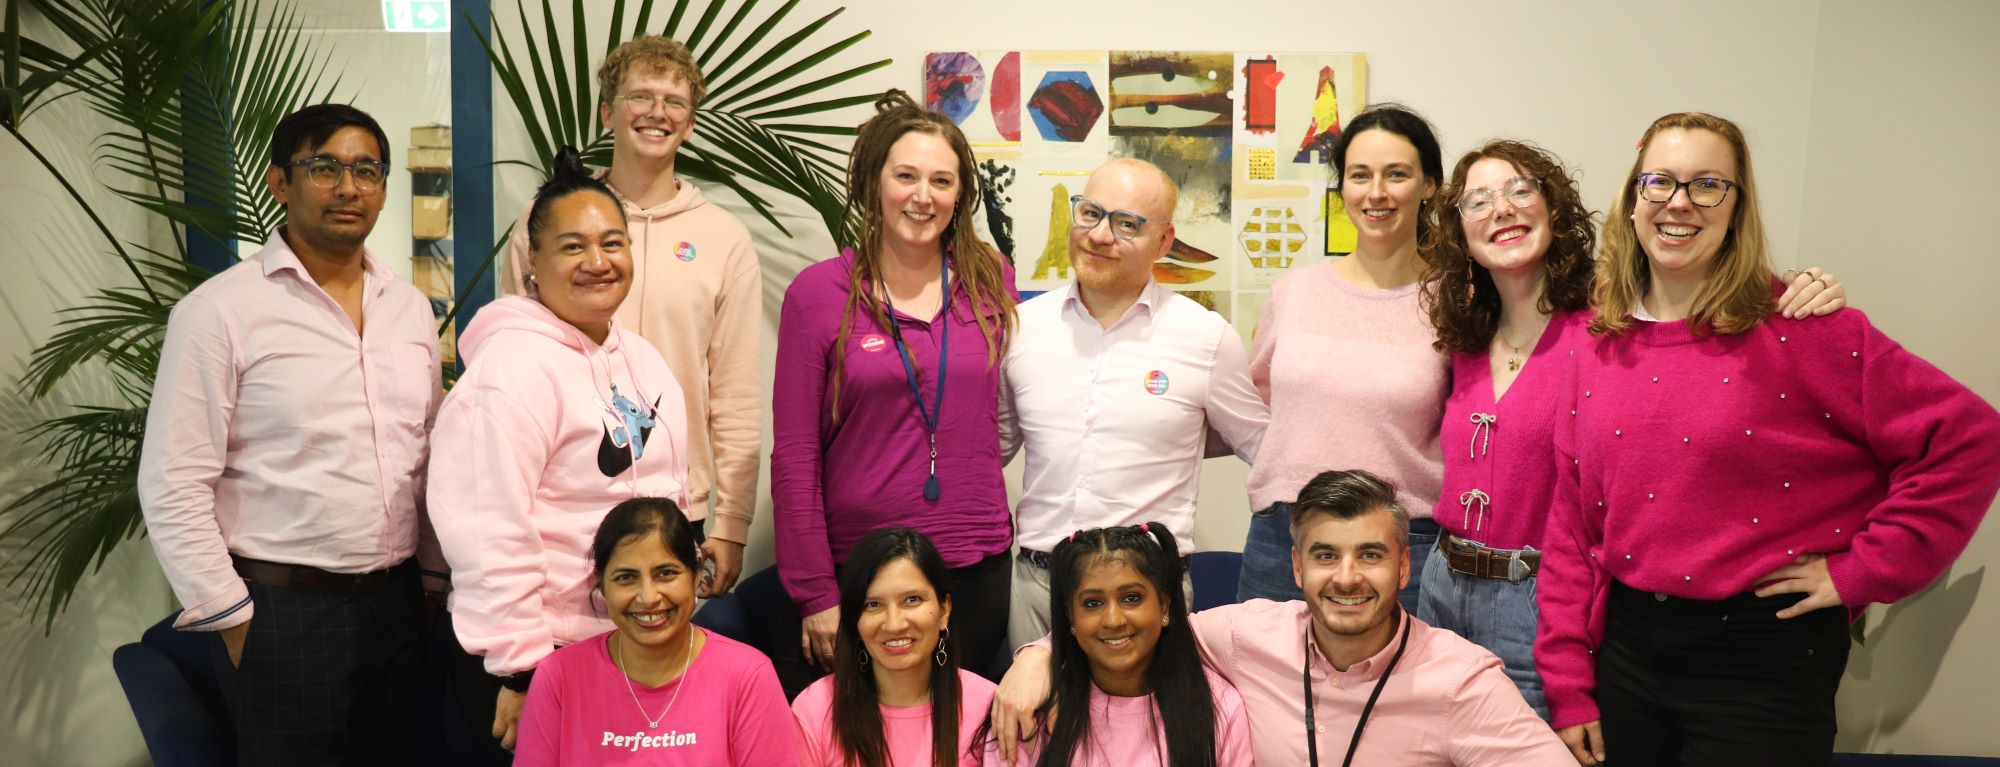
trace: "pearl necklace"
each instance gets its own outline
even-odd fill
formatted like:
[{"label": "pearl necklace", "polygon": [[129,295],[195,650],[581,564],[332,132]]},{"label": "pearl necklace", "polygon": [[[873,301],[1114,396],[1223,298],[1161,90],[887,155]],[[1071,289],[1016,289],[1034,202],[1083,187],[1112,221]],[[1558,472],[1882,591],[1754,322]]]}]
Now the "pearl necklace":
[{"label": "pearl necklace", "polygon": [[[630,675],[626,672],[622,657],[623,642],[621,641],[613,656],[633,702],[647,722],[649,730],[657,729],[667,717],[678,698],[678,694],[688,683],[687,674],[692,662],[694,635],[697,630],[694,626],[688,626],[689,635],[687,652],[682,671],[677,677],[676,687],[667,705],[657,719],[649,715],[637,697]],[[622,639],[622,635],[617,635],[613,639]]]}]

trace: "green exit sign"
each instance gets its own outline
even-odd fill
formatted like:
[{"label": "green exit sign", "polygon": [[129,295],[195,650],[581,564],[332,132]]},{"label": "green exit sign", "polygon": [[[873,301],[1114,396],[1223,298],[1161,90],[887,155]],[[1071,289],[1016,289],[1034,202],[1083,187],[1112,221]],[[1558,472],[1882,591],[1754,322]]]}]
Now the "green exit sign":
[{"label": "green exit sign", "polygon": [[450,0],[382,0],[384,30],[394,32],[448,32],[450,24]]}]

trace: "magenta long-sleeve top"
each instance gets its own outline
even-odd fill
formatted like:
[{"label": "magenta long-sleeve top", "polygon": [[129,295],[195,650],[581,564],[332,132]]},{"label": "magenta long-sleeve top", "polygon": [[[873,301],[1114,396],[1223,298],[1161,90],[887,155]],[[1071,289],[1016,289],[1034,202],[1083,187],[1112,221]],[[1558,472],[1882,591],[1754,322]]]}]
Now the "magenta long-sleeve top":
[{"label": "magenta long-sleeve top", "polygon": [[1608,589],[1613,580],[1643,591],[1712,601],[1753,590],[1766,575],[1804,555],[1824,555],[1832,582],[1850,613],[1910,596],[1937,578],[1962,552],[2000,489],[2000,415],[1984,399],[1881,333],[1857,310],[1806,320],[1771,319],[1742,334],[1695,336],[1684,321],[1643,323],[1575,349],[1555,432],[1556,493],[1538,594],[1541,619],[1534,653],[1557,728],[1596,720],[1594,650],[1603,640]]},{"label": "magenta long-sleeve top", "polygon": [[[997,412],[1001,368],[975,321],[973,303],[962,285],[954,285],[949,317],[918,319],[896,311],[891,316],[913,357],[926,409],[936,400],[941,340],[950,334],[942,416],[937,428],[939,499],[926,500],[923,490],[929,471],[929,440],[892,333],[858,305],[846,342],[836,420],[833,416],[835,354],[843,313],[847,310],[854,253],[844,250],[839,257],[806,267],[787,289],[781,313],[773,398],[772,487],[776,552],[781,581],[804,616],[839,604],[834,568],[869,531],[907,525],[930,537],[950,567],[965,567],[1011,546],[1011,523],[1002,473]],[[1003,319],[999,307],[985,307],[988,325],[997,328]],[[1011,294],[1014,272],[1006,266],[1003,277]]]},{"label": "magenta long-sleeve top", "polygon": [[1541,548],[1551,515],[1556,473],[1551,451],[1557,406],[1567,402],[1566,375],[1571,351],[1588,342],[1589,312],[1558,312],[1551,316],[1550,323],[1503,396],[1495,397],[1489,356],[1485,351],[1453,353],[1452,391],[1446,402],[1440,438],[1443,456],[1443,491],[1434,509],[1434,519],[1452,534],[1498,549]]}]

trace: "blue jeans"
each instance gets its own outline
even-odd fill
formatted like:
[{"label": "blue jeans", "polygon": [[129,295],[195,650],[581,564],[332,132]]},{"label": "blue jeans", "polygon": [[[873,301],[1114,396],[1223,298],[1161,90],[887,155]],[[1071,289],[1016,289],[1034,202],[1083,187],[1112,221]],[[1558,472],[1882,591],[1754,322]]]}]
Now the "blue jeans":
[{"label": "blue jeans", "polygon": [[1533,651],[1538,615],[1536,601],[1537,579],[1533,576],[1517,581],[1482,578],[1449,570],[1444,556],[1432,556],[1426,564],[1421,577],[1423,587],[1416,617],[1435,627],[1450,630],[1496,654],[1503,661],[1507,677],[1514,682],[1527,702],[1545,721],[1549,716],[1542,682],[1535,669]]},{"label": "blue jeans", "polygon": [[[1253,514],[1243,551],[1242,568],[1239,577],[1237,598],[1239,602],[1259,598],[1281,601],[1304,599],[1302,593],[1294,578],[1291,557],[1292,542],[1290,526],[1292,503],[1279,502]],[[1398,599],[1404,609],[1414,613],[1418,606],[1421,580],[1418,576],[1423,570],[1437,539],[1439,527],[1430,519],[1412,520],[1409,540],[1411,575],[1410,583],[1398,593]]]}]

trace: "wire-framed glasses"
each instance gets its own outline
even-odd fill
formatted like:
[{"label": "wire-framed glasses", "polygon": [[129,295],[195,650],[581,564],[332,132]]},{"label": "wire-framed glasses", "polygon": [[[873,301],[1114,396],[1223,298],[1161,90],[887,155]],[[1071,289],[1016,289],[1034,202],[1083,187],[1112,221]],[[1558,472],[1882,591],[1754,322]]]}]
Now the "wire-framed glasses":
[{"label": "wire-framed glasses", "polygon": [[1464,220],[1474,222],[1485,220],[1493,214],[1500,199],[1505,199],[1513,208],[1522,209],[1533,207],[1541,202],[1540,188],[1537,180],[1531,176],[1521,175],[1509,179],[1501,184],[1498,189],[1484,187],[1468,190],[1459,197],[1456,206]]}]

